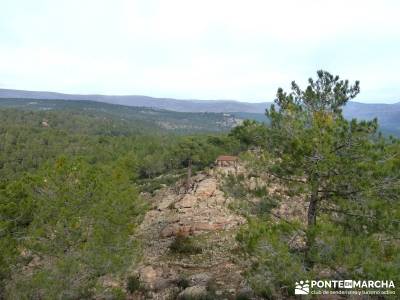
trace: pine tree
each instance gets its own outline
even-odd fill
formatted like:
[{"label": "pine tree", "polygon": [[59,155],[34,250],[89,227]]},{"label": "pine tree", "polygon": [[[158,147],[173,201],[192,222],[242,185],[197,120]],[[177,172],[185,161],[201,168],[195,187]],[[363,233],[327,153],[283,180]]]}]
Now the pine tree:
[{"label": "pine tree", "polygon": [[267,130],[266,151],[273,155],[268,168],[268,172],[281,180],[289,189],[290,194],[298,194],[306,197],[308,203],[307,216],[305,258],[305,267],[310,270],[318,259],[318,249],[316,242],[318,238],[318,221],[323,218],[346,227],[346,230],[356,233],[363,229],[369,233],[394,234],[399,224],[399,199],[400,173],[398,168],[400,162],[398,141],[382,137],[379,133],[377,120],[367,121],[347,120],[343,117],[342,108],[350,100],[356,97],[360,90],[358,80],[352,86],[348,80],[340,80],[339,76],[334,76],[325,71],[317,71],[317,80],[309,79],[307,88],[303,90],[293,81],[290,94],[279,88],[275,102],[266,113],[271,122]]}]

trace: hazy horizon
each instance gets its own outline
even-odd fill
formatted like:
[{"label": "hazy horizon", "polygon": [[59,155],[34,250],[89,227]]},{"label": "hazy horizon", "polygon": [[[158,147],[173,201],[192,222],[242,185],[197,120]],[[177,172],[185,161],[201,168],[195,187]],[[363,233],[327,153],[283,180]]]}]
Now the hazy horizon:
[{"label": "hazy horizon", "polygon": [[210,1],[137,1],[119,0],[110,2],[102,0],[95,1],[5,0],[0,11],[0,32],[2,39],[0,50],[0,88],[78,94],[123,95],[141,95],[159,98],[206,100],[234,100],[244,102],[266,102],[273,101],[278,87],[289,88],[293,79],[303,87],[309,77],[314,77],[317,69],[323,69],[350,81],[361,80],[361,93],[354,101],[368,103],[396,103],[400,101],[400,39],[400,20],[397,16],[400,6],[399,2],[390,0],[378,1],[351,1],[338,0],[334,2],[305,0],[299,1]]},{"label": "hazy horizon", "polygon": [[[157,99],[170,99],[182,101],[232,101],[244,103],[269,103],[273,102],[275,98],[258,100],[246,99],[211,99],[189,98],[183,98],[161,97],[149,95],[133,94],[121,94],[99,93],[73,93],[63,92],[48,90],[28,90],[20,89],[6,88],[0,87],[0,90],[14,90],[18,91],[52,93],[72,95],[91,96],[116,96],[127,97],[132,96],[147,97]],[[363,101],[360,99],[355,98],[350,102],[357,102],[367,104],[395,104],[400,103],[400,99],[392,101],[386,101],[388,102],[383,101],[379,102],[369,101]],[[0,100],[2,99],[0,96]]]}]

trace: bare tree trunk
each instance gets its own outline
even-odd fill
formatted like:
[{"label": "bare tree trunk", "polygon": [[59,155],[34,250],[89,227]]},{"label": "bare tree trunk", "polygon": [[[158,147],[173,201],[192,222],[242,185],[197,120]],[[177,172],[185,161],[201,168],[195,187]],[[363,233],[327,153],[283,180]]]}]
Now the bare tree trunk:
[{"label": "bare tree trunk", "polygon": [[310,198],[310,200],[307,217],[308,217],[308,224],[307,222],[308,227],[312,227],[316,225],[316,221],[317,205],[317,199],[318,201],[317,193],[313,192]]},{"label": "bare tree trunk", "polygon": [[187,180],[186,187],[187,191],[189,191],[191,184],[192,168],[192,161],[193,160],[189,159],[188,164],[188,169]]},{"label": "bare tree trunk", "polygon": [[305,266],[307,270],[309,270],[313,268],[314,263],[311,254],[312,247],[314,246],[315,240],[315,230],[317,213],[318,195],[318,189],[314,188],[312,192],[310,197],[310,201],[307,214],[307,229],[306,238],[305,261]]}]

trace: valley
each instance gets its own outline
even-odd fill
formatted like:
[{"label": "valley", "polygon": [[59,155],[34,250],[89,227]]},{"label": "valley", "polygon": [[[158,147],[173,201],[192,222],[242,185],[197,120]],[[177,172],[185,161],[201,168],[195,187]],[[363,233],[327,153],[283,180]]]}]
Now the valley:
[{"label": "valley", "polygon": [[[46,109],[46,102],[48,105],[47,109],[66,106],[68,101],[74,102],[71,106],[77,105],[81,102],[85,103],[86,109],[99,109],[117,112],[125,116],[136,113],[134,107],[151,109],[158,112],[164,118],[178,118],[180,123],[178,127],[174,122],[166,121],[160,125],[168,129],[182,129],[187,132],[191,130],[201,131],[203,126],[207,126],[208,121],[204,122],[195,119],[207,119],[211,122],[208,129],[213,131],[224,130],[236,125],[243,119],[250,119],[262,122],[269,122],[265,115],[265,109],[270,107],[272,102],[262,102],[254,103],[229,100],[182,100],[167,98],[158,98],[134,95],[128,96],[88,95],[79,95],[48,92],[25,91],[21,90],[0,89],[0,107],[29,105],[33,106],[32,102],[37,102],[39,107]],[[378,118],[381,131],[387,135],[400,136],[400,102],[392,104],[379,104],[350,101],[344,108],[344,116],[349,119],[370,120]],[[19,100],[19,104],[11,104],[7,99]],[[190,120],[185,120],[184,114],[174,114],[174,112],[186,113]],[[118,104],[116,106],[106,104]]]},{"label": "valley", "polygon": [[[318,84],[336,85],[335,89],[326,89],[327,95],[305,92],[295,86],[291,95],[279,89],[274,105],[266,107],[266,115],[249,112],[181,112],[156,108],[129,106],[82,100],[1,99],[0,107],[0,299],[202,299],[223,300],[296,299],[297,282],[306,278],[321,280],[383,278],[398,281],[400,206],[399,139],[379,132],[389,124],[372,119],[375,114],[397,115],[392,107],[373,107],[374,114],[364,113],[365,119],[348,119],[359,114],[361,110],[352,108],[365,104],[346,103],[358,93],[357,83],[351,86],[326,72],[318,71]],[[399,293],[397,285],[390,293]]]}]

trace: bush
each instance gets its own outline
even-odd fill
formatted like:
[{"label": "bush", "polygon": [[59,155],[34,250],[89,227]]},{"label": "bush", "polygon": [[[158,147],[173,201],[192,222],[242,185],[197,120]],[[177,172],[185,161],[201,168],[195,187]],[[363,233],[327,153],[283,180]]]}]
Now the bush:
[{"label": "bush", "polygon": [[283,223],[276,224],[263,220],[254,218],[249,220],[248,225],[240,230],[237,236],[237,240],[241,245],[243,250],[252,256],[253,263],[247,272],[247,278],[252,290],[258,295],[270,299],[275,299],[288,298],[294,294],[293,283],[300,278],[316,278],[312,271],[306,272],[303,267],[302,262],[302,256],[295,253],[289,247],[288,242],[295,229],[290,227]]},{"label": "bush", "polygon": [[178,235],[169,247],[170,251],[177,254],[198,254],[202,252],[202,248],[194,243],[193,239],[182,235]]},{"label": "bush", "polygon": [[107,296],[109,296],[109,299],[118,300],[124,300],[126,299],[126,295],[125,293],[122,289],[118,288],[113,288]]},{"label": "bush", "polygon": [[181,277],[177,280],[176,284],[179,288],[184,289],[190,286],[190,284],[189,280],[183,277]]},{"label": "bush", "polygon": [[127,279],[127,289],[130,293],[134,293],[136,291],[140,290],[141,286],[139,278],[136,276],[129,276]]},{"label": "bush", "polygon": [[252,296],[250,292],[241,292],[237,295],[235,300],[251,300],[252,298]]}]

